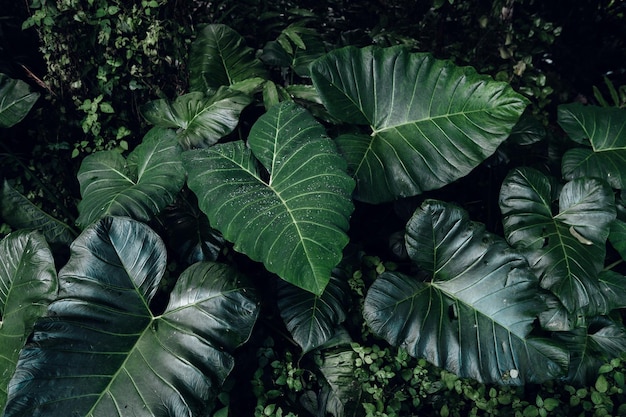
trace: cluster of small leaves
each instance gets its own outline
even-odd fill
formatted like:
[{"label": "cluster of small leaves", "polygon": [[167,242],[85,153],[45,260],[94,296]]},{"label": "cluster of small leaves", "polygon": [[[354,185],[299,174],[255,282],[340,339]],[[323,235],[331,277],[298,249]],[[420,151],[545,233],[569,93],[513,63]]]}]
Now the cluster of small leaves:
[{"label": "cluster of small leaves", "polygon": [[84,2],[65,0],[54,2],[33,0],[30,5],[31,17],[24,22],[23,28],[36,27],[41,40],[41,52],[47,67],[47,74],[43,79],[57,108],[62,107],[69,109],[64,122],[71,126],[80,120],[79,126],[85,137],[73,143],[73,156],[105,149],[129,149],[125,139],[136,133],[141,122],[135,107],[156,95],[166,93],[173,94],[183,88],[186,81],[179,79],[185,58],[189,34],[184,21],[175,19],[173,6],[168,6],[166,2],[144,1],[125,4],[103,0]]}]

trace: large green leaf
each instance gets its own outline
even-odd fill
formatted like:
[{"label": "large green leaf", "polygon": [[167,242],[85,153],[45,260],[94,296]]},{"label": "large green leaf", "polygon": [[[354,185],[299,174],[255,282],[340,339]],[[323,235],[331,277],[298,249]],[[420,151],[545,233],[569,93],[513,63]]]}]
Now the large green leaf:
[{"label": "large green leaf", "polygon": [[567,378],[569,382],[581,385],[590,385],[597,377],[600,366],[614,358],[619,357],[626,351],[626,328],[621,324],[616,323],[606,317],[596,316],[585,326],[577,328],[569,332],[555,332],[555,338],[563,342],[568,348],[571,353],[571,362]]},{"label": "large green leaf", "polygon": [[507,85],[477,74],[472,68],[455,66],[451,62],[434,59],[430,54],[410,53],[402,47],[383,48],[369,47],[361,49],[347,47],[330,52],[311,65],[312,80],[330,114],[346,122],[370,126],[371,134],[351,134],[338,137],[337,142],[357,182],[356,197],[364,201],[376,203],[419,194],[426,190],[436,189],[464,176],[494,152],[508,136],[526,106],[526,100]]},{"label": "large green leaf", "polygon": [[28,84],[20,80],[12,79],[4,74],[0,73],[0,128],[8,128],[20,122],[28,113],[39,97],[39,93],[31,92]]},{"label": "large green leaf", "polygon": [[263,262],[267,269],[296,286],[320,295],[330,279],[332,270],[342,258],[342,251],[348,240],[346,233],[353,208],[351,197],[354,184],[345,171],[345,162],[325,134],[323,127],[305,110],[290,101],[273,107],[252,126],[247,146],[240,142],[220,144],[208,149],[190,151],[183,153],[183,161],[188,173],[188,186],[198,197],[200,207],[208,215],[211,225],[221,231],[227,240],[234,242],[234,248],[255,260]]},{"label": "large green leaf", "polygon": [[69,246],[76,236],[73,230],[66,224],[56,219],[38,207],[12,187],[5,180],[1,188],[0,195],[0,216],[15,229],[36,229],[41,231],[48,242],[52,244],[60,244]]},{"label": "large green leaf", "polygon": [[568,354],[557,345],[546,340],[530,336],[534,320],[546,307],[538,295],[539,286],[524,257],[510,248],[504,240],[485,231],[484,225],[471,222],[466,212],[450,204],[427,200],[415,213],[408,223],[406,241],[409,256],[428,277],[428,281],[401,273],[385,272],[371,286],[365,300],[364,314],[367,322],[375,332],[394,345],[404,347],[413,357],[423,357],[434,364],[463,376],[490,383],[519,384],[544,381],[561,375],[567,366]]},{"label": "large green leaf", "polygon": [[572,140],[586,146],[571,149],[564,154],[562,161],[562,171],[563,177],[569,180],[582,177],[595,177],[604,179],[614,188],[623,189],[626,185],[626,109],[591,106],[585,106],[579,103],[558,106],[558,123],[566,132]]},{"label": "large green leaf", "polygon": [[48,304],[56,297],[57,283],[57,276],[51,251],[42,235],[37,232],[18,231],[7,236],[0,243],[0,389],[0,412],[4,407],[7,396],[7,385],[16,367],[19,353],[32,329],[36,319],[44,314]]},{"label": "large green leaf", "polygon": [[580,178],[567,183],[560,192],[558,214],[552,214],[552,186],[549,179],[538,171],[527,168],[521,168],[509,173],[502,186],[500,199],[505,235],[510,244],[523,252],[527,257],[532,268],[540,279],[541,286],[553,292],[560,300],[569,312],[573,313],[607,303],[599,287],[598,274],[603,266],[610,224],[616,216],[613,193],[606,183],[598,179]]},{"label": "large green leaf", "polygon": [[267,74],[265,68],[260,60],[256,58],[252,49],[246,46],[243,37],[226,25],[220,24],[210,24],[203,27],[197,34],[197,38],[191,46],[189,62],[190,82],[190,91],[207,92],[215,91],[222,86],[230,86],[237,90],[237,84],[255,78],[267,79]]},{"label": "large green leaf", "polygon": [[166,268],[166,250],[159,237],[144,224],[123,217],[107,217],[86,229],[73,244],[70,262],[59,272],[60,290],[58,299],[50,304],[47,316],[37,322],[32,339],[21,353],[16,373],[10,383],[5,416],[132,416],[187,416],[206,415],[213,397],[233,366],[232,350],[248,338],[256,317],[257,305],[252,289],[241,284],[238,274],[223,264],[197,263],[180,276],[165,312],[155,317],[148,307]]},{"label": "large green leaf", "polygon": [[76,222],[83,227],[107,215],[118,215],[129,216],[142,221],[148,221],[174,200],[184,183],[185,175],[180,158],[181,150],[173,130],[159,128],[154,128],[146,134],[141,145],[137,146],[129,155],[127,159],[115,151],[105,151],[92,154],[84,159],[78,173],[78,177],[82,199],[78,206],[80,215]]},{"label": "large green leaf", "polygon": [[347,280],[336,268],[322,295],[319,296],[283,281],[279,283],[276,296],[281,317],[294,340],[302,347],[304,354],[324,344],[333,337],[340,323],[344,322],[349,299],[348,295]]},{"label": "large green leaf", "polygon": [[251,102],[251,97],[238,91],[226,89],[221,89],[214,95],[207,97],[203,93],[197,92],[188,93],[179,97],[171,104],[165,99],[154,100],[142,106],[141,111],[144,117],[155,126],[178,129],[177,134],[181,145],[186,149],[200,147],[206,147],[214,144],[221,138],[232,132],[238,124],[241,111]]}]

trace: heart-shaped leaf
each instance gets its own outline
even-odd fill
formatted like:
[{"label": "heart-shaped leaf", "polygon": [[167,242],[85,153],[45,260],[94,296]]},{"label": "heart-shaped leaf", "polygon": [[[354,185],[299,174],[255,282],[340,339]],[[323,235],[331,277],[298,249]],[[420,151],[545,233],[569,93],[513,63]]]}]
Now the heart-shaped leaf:
[{"label": "heart-shaped leaf", "polygon": [[188,186],[198,197],[200,208],[208,215],[211,225],[221,231],[227,240],[234,242],[235,249],[264,264],[269,271],[277,273],[281,278],[319,296],[330,279],[332,270],[342,258],[342,251],[348,240],[346,233],[353,208],[351,197],[354,184],[345,171],[345,162],[325,134],[323,127],[305,110],[291,102],[285,102],[273,107],[252,126],[247,147],[241,142],[218,144],[209,149],[189,151],[183,154],[183,161],[188,173]]},{"label": "heart-shaped leaf", "polygon": [[321,296],[316,295],[283,281],[279,284],[277,294],[278,306],[281,316],[293,338],[301,347],[304,354],[322,345],[332,338],[338,327],[346,319],[346,308],[348,301],[347,279],[340,277],[340,271],[336,269]]},{"label": "heart-shaped leaf", "polygon": [[546,307],[538,295],[539,286],[524,257],[510,248],[504,240],[485,231],[484,225],[471,222],[465,211],[451,204],[428,200],[414,214],[408,223],[406,241],[409,256],[431,280],[422,282],[418,277],[392,272],[385,272],[371,285],[365,300],[364,315],[369,327],[393,345],[405,347],[413,357],[423,357],[434,364],[463,376],[485,382],[515,385],[548,380],[560,376],[567,367],[568,353],[550,341],[530,336],[534,320]]},{"label": "heart-shaped leaf", "polygon": [[253,50],[245,45],[244,38],[228,26],[221,24],[209,24],[197,32],[197,38],[192,44],[190,51],[189,65],[190,79],[190,90],[206,93],[218,90],[222,86],[234,86],[238,83],[254,78],[267,79],[267,73],[261,61],[255,57]]},{"label": "heart-shaped leaf", "polygon": [[613,188],[622,189],[626,184],[626,109],[591,106],[585,106],[579,103],[558,106],[558,123],[566,132],[573,141],[587,146],[572,149],[566,152],[562,161],[562,171],[563,177],[569,180],[582,177],[593,177],[605,179]]},{"label": "heart-shaped leaf", "polygon": [[567,382],[583,385],[589,385],[596,379],[600,366],[614,358],[621,356],[626,349],[626,327],[602,316],[597,316],[591,319],[587,326],[577,328],[569,332],[555,332],[555,338],[563,342],[568,348],[571,353],[571,362],[567,378]]},{"label": "heart-shaped leaf", "polygon": [[41,231],[48,242],[52,244],[59,244],[69,246],[75,237],[75,232],[66,224],[54,218],[38,207],[16,190],[5,180],[0,191],[0,216],[15,229],[36,229]]},{"label": "heart-shaped leaf", "polygon": [[20,80],[13,79],[4,74],[0,73],[0,128],[8,128],[18,123],[23,120],[39,97],[39,93],[31,92],[28,84]]},{"label": "heart-shaped leaf", "polygon": [[368,202],[377,203],[419,194],[426,190],[436,189],[464,176],[494,152],[498,146],[506,139],[525,108],[527,101],[507,85],[477,74],[472,68],[456,66],[448,61],[437,60],[430,55],[421,53],[410,53],[402,47],[381,48],[371,47],[364,48],[346,47],[331,52],[313,63],[311,67],[312,79],[331,115],[345,122],[370,126],[371,134],[352,134],[339,136],[336,140],[341,151],[348,161],[350,170],[357,182],[356,198]]},{"label": "heart-shaped leaf", "polygon": [[238,91],[223,88],[210,97],[205,97],[204,93],[196,92],[189,93],[179,97],[171,104],[165,99],[154,100],[141,107],[141,111],[144,117],[151,123],[159,127],[172,128],[178,129],[177,133],[179,141],[184,149],[211,146],[221,138],[232,132],[238,124],[241,111],[251,102],[251,97]]},{"label": "heart-shaped leaf", "polygon": [[56,297],[57,285],[57,276],[52,254],[43,236],[38,232],[17,231],[0,240],[0,310],[0,412],[4,407],[7,397],[7,385],[16,367],[19,353],[31,332],[36,319],[44,314],[48,304]]},{"label": "heart-shaped leaf", "polygon": [[230,352],[248,338],[256,317],[257,305],[252,289],[241,284],[241,277],[227,266],[211,263],[196,263],[182,274],[172,292],[168,306],[162,315],[154,317],[148,306],[166,268],[166,250],[159,237],[145,225],[127,218],[107,217],[86,229],[73,244],[69,263],[59,272],[60,290],[58,299],[50,304],[47,316],[36,323],[32,340],[21,353],[16,372],[9,385],[9,396],[5,416],[128,416],[188,416],[205,414],[234,363]]},{"label": "heart-shaped leaf", "polygon": [[78,173],[78,177],[82,199],[78,206],[80,215],[76,223],[84,227],[107,215],[117,215],[128,216],[143,221],[148,221],[174,200],[175,196],[181,189],[185,180],[185,175],[180,158],[181,149],[177,141],[175,133],[169,129],[153,128],[146,134],[141,145],[137,146],[129,155],[127,159],[115,151],[104,151],[90,155],[84,159]]},{"label": "heart-shaped leaf", "polygon": [[503,215],[504,230],[508,242],[526,255],[532,268],[540,279],[541,286],[553,292],[560,300],[569,312],[575,314],[588,307],[605,303],[598,282],[598,274],[603,266],[606,242],[609,232],[609,226],[616,215],[613,192],[606,183],[598,179],[580,178],[567,183],[560,192],[558,214],[552,214],[552,186],[549,179],[538,171],[528,168],[520,168],[510,173],[503,183],[500,195],[500,205]]}]

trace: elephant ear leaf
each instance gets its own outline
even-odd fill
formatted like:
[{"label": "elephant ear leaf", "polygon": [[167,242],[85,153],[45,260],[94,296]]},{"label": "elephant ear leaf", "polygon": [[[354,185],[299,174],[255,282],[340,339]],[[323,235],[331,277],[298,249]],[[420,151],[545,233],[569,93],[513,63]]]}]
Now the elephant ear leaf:
[{"label": "elephant ear leaf", "polygon": [[211,146],[221,138],[232,132],[238,124],[241,112],[251,101],[251,97],[238,91],[222,88],[214,95],[207,97],[203,93],[197,92],[188,93],[179,97],[171,104],[165,99],[154,100],[142,106],[141,110],[144,117],[156,126],[177,129],[177,134],[180,144],[186,149]]},{"label": "elephant ear leaf", "polygon": [[580,178],[567,183],[560,192],[558,214],[552,213],[552,186],[548,178],[538,171],[528,168],[513,170],[504,180],[500,195],[500,206],[502,211],[505,236],[510,244],[525,254],[542,287],[548,289],[557,296],[569,313],[576,314],[582,312],[592,315],[607,311],[612,301],[605,297],[598,276],[603,266],[610,226],[616,215],[613,192],[605,182],[598,179]]},{"label": "elephant ear leaf", "polygon": [[7,397],[7,385],[16,367],[19,353],[31,332],[36,319],[45,314],[47,306],[56,296],[57,286],[57,276],[52,254],[43,236],[38,232],[17,231],[0,240],[0,257],[2,264],[0,271],[0,367],[0,411],[4,408]]},{"label": "elephant ear leaf", "polygon": [[149,417],[180,415],[202,415],[233,365],[232,350],[247,339],[256,317],[256,302],[250,289],[241,285],[238,275],[227,267],[209,263],[197,263],[181,275],[171,294],[169,305],[161,316],[154,316],[148,307],[166,268],[166,250],[158,235],[142,223],[124,217],[106,217],[86,229],[73,244],[70,260],[59,273],[60,288],[59,297],[49,305],[47,316],[36,323],[32,338],[20,355],[16,372],[9,384],[9,397],[4,416],[126,416],[131,409],[134,416]]},{"label": "elephant ear leaf", "polygon": [[174,200],[176,195],[181,189],[185,180],[185,175],[180,158],[181,151],[174,132],[168,129],[152,128],[144,138],[142,143],[132,151],[127,159],[115,151],[106,151],[93,154],[84,159],[78,173],[78,177],[82,199],[78,206],[79,216],[77,223],[83,228],[104,216],[111,215],[128,216],[141,221],[148,221]]},{"label": "elephant ear leaf", "polygon": [[594,106],[585,106],[579,103],[558,106],[558,122],[572,140],[584,146],[568,150],[563,157],[562,164],[562,173],[564,178],[568,180],[584,177],[590,177],[601,178],[607,181],[613,188],[622,189],[626,186],[626,170],[624,162],[626,161],[626,110],[619,108],[606,108]]},{"label": "elephant ear leaf", "polygon": [[39,97],[39,93],[31,92],[28,84],[20,80],[13,79],[4,74],[0,73],[0,128],[7,128],[13,126],[23,120]]},{"label": "elephant ear leaf", "polygon": [[189,187],[198,197],[200,207],[207,215],[212,226],[219,230],[227,240],[234,242],[234,248],[254,260],[262,261],[268,270],[278,274],[282,279],[320,296],[330,279],[332,269],[341,261],[343,248],[349,242],[346,233],[353,208],[351,197],[354,183],[345,171],[345,162],[336,149],[333,142],[325,136],[325,129],[305,110],[290,101],[275,106],[257,120],[251,130],[247,147],[241,142],[218,144],[209,149],[188,151],[183,154],[183,162],[187,170]]},{"label": "elephant ear leaf", "polygon": [[406,239],[409,256],[420,269],[430,277],[428,281],[396,272],[384,272],[372,285],[366,297],[364,311],[366,321],[373,330],[392,344],[403,346],[413,357],[423,357],[435,364],[459,375],[490,383],[518,385],[552,379],[562,374],[567,367],[568,353],[550,341],[530,336],[534,320],[546,307],[539,297],[537,280],[528,267],[525,258],[511,249],[504,240],[485,231],[484,225],[471,222],[463,210],[450,204],[428,200],[414,214],[408,223]]},{"label": "elephant ear leaf", "polygon": [[527,104],[526,100],[507,85],[476,73],[474,69],[467,67],[458,67],[448,61],[437,60],[427,53],[411,53],[401,47],[382,48],[376,47],[346,47],[331,52],[315,61],[311,67],[312,79],[331,115],[345,122],[370,126],[371,134],[344,134],[336,139],[340,149],[348,161],[350,170],[357,183],[356,198],[367,202],[378,203],[419,194],[424,191],[439,188],[467,174],[495,151],[498,146],[508,137]]},{"label": "elephant ear leaf", "polygon": [[347,279],[340,274],[340,269],[336,268],[330,281],[321,296],[316,295],[283,281],[279,283],[277,292],[278,306],[281,316],[293,338],[300,346],[304,354],[324,344],[334,336],[338,327],[346,318],[346,305],[348,305],[348,298]]},{"label": "elephant ear leaf", "polygon": [[191,46],[189,63],[190,77],[190,90],[200,92],[207,93],[218,90],[222,85],[250,93],[249,81],[258,80],[252,84],[258,85],[268,76],[263,63],[254,54],[254,50],[246,46],[243,37],[233,29],[223,24],[210,24],[203,27],[199,32],[196,39]]},{"label": "elephant ear leaf", "polygon": [[51,244],[59,244],[69,246],[76,236],[74,231],[66,224],[54,218],[37,206],[16,190],[5,180],[0,191],[0,217],[15,229],[36,229],[41,231],[46,239]]}]

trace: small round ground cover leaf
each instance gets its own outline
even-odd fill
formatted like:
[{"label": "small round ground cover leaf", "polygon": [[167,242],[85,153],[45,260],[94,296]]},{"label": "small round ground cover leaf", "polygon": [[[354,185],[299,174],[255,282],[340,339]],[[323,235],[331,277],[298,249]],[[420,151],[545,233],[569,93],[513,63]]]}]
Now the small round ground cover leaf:
[{"label": "small round ground cover leaf", "polygon": [[141,144],[130,153],[127,160],[116,151],[103,151],[87,156],[83,161],[78,173],[78,177],[82,199],[78,206],[79,216],[76,222],[83,228],[106,215],[128,216],[141,221],[148,221],[174,200],[175,196],[181,189],[185,180],[185,175],[180,158],[181,149],[176,138],[176,133],[169,129],[153,128],[146,135]]},{"label": "small round ground cover leaf", "polygon": [[183,273],[172,292],[169,304],[162,316],[154,316],[148,307],[165,271],[167,258],[166,250],[158,235],[142,223],[124,217],[106,217],[86,229],[73,244],[69,262],[59,273],[60,295],[49,307],[47,316],[36,323],[32,338],[20,355],[17,370],[9,385],[9,396],[5,416],[64,416],[72,415],[109,417],[134,415],[144,417],[201,415],[207,409],[234,364],[229,352],[247,338],[256,318],[256,302],[251,288],[242,285],[237,273],[227,267],[209,263],[198,263]]},{"label": "small round ground cover leaf", "polygon": [[330,278],[332,270],[342,259],[342,251],[348,241],[347,232],[353,207],[351,196],[355,183],[346,172],[346,164],[333,143],[325,134],[324,128],[304,109],[291,102],[285,102],[273,107],[252,126],[247,146],[242,142],[218,144],[209,149],[187,151],[183,155],[183,162],[187,170],[189,187],[198,197],[200,207],[207,215],[212,226],[219,230],[226,239],[234,243],[234,248],[254,260],[263,262],[266,268],[292,284],[318,295],[322,293]]},{"label": "small round ground cover leaf", "polygon": [[47,242],[39,232],[29,231],[18,231],[10,234],[0,241],[0,310],[0,411],[4,408],[7,397],[7,385],[16,367],[19,353],[31,332],[36,319],[45,314],[46,308],[56,295],[57,289],[57,276],[53,257]]},{"label": "small round ground cover leaf", "polygon": [[466,175],[494,152],[499,145],[508,137],[527,104],[527,100],[506,84],[478,74],[471,67],[459,67],[448,61],[439,60],[426,53],[412,53],[400,46],[387,48],[373,47],[358,48],[350,46],[333,51],[315,61],[311,67],[312,80],[330,114],[344,122],[370,126],[371,134],[345,134],[336,138],[339,148],[348,161],[350,172],[357,181],[356,198],[371,203],[378,203],[414,195],[446,185]]},{"label": "small round ground cover leaf", "polygon": [[384,272],[372,285],[366,297],[364,311],[365,319],[374,332],[385,338],[391,344],[405,348],[412,356],[425,358],[434,364],[464,377],[469,377],[483,382],[516,385],[553,379],[563,374],[568,362],[567,352],[551,341],[530,336],[535,318],[547,307],[538,296],[538,283],[523,257],[508,246],[504,240],[485,231],[484,225],[471,222],[465,211],[451,204],[431,200],[427,200],[414,214],[407,224],[407,248],[410,258],[431,279],[425,282],[416,276],[393,272]]}]

